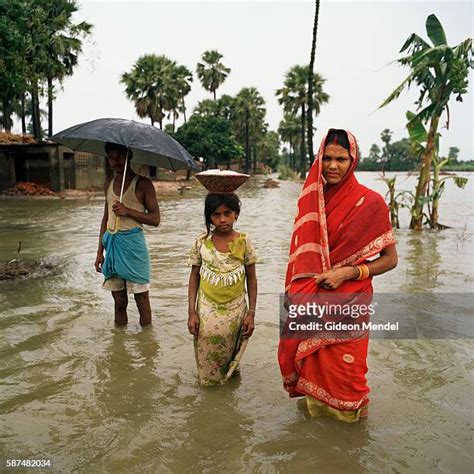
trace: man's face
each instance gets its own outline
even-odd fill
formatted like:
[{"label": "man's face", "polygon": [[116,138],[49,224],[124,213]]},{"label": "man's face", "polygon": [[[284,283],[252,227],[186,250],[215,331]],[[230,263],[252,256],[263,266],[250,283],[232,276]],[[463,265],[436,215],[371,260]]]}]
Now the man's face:
[{"label": "man's face", "polygon": [[109,163],[112,169],[116,172],[120,173],[124,171],[125,164],[126,158],[126,152],[118,150],[111,150],[106,153],[106,155],[109,161]]}]

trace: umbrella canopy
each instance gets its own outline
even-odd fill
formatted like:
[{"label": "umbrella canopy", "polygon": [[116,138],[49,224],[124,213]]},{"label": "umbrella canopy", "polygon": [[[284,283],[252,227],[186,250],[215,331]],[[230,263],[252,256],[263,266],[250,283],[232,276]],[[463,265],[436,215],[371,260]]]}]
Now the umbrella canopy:
[{"label": "umbrella canopy", "polygon": [[129,120],[117,118],[102,118],[70,127],[52,136],[51,139],[76,151],[82,151],[103,156],[105,155],[104,146],[106,142],[111,142],[126,146],[133,151],[133,163],[165,168],[173,170],[188,169],[199,171],[199,168],[191,156],[182,145],[164,132],[153,126]]}]

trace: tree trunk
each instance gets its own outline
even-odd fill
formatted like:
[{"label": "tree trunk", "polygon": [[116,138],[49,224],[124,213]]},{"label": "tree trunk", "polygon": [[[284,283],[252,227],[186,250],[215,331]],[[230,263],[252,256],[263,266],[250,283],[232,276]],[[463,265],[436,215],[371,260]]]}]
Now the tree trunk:
[{"label": "tree trunk", "polygon": [[36,80],[32,80],[32,90],[31,94],[32,98],[32,112],[33,132],[35,139],[40,140],[42,139],[41,121],[40,112],[39,102],[38,87]]},{"label": "tree trunk", "polygon": [[301,133],[302,131],[301,137],[300,160],[300,176],[303,180],[306,175],[306,145],[305,141],[306,125],[306,112],[304,104],[302,104],[301,109]]},{"label": "tree trunk", "polygon": [[253,145],[252,149],[253,159],[253,173],[255,174],[257,170],[257,154],[256,145]]},{"label": "tree trunk", "polygon": [[2,112],[3,116],[2,125],[4,129],[7,133],[11,131],[12,124],[11,115],[11,109],[10,104],[7,100],[3,100],[2,103]]},{"label": "tree trunk", "polygon": [[308,146],[308,150],[311,164],[315,158],[313,144],[313,112],[314,108],[313,85],[314,68],[316,44],[318,24],[319,14],[320,0],[315,0],[315,12],[313,28],[312,46],[311,51],[309,68],[308,79],[308,111],[307,126]]},{"label": "tree trunk", "polygon": [[25,135],[26,133],[26,120],[25,101],[25,95],[24,91],[21,95],[21,100],[20,98],[21,104],[21,118],[22,134]]},{"label": "tree trunk", "polygon": [[434,166],[433,175],[433,196],[432,207],[430,213],[430,228],[435,229],[439,228],[438,222],[439,216],[438,208],[439,210],[439,201],[440,197],[441,183],[439,177],[439,170],[438,166]]},{"label": "tree trunk", "polygon": [[214,101],[216,101],[216,89],[214,89],[213,92]]},{"label": "tree trunk", "polygon": [[183,110],[184,124],[186,124],[187,123],[186,110],[184,98],[184,96],[182,96],[182,106]]},{"label": "tree trunk", "polygon": [[292,141],[290,138],[289,145],[289,162],[288,164],[291,169],[294,169],[293,156],[293,146]]},{"label": "tree trunk", "polygon": [[250,148],[249,127],[249,122],[248,111],[246,111],[245,132],[245,173],[248,173],[250,169],[251,158],[250,155]]},{"label": "tree trunk", "polygon": [[51,137],[53,134],[53,92],[53,85],[52,78],[48,77],[47,79],[47,83],[48,105],[48,137]]},{"label": "tree trunk", "polygon": [[439,114],[431,119],[426,148],[422,158],[422,162],[414,202],[411,211],[412,216],[410,224],[410,229],[421,230],[423,221],[423,209],[424,205],[423,200],[425,198],[430,179],[430,169],[435,150],[435,139],[440,118]]}]

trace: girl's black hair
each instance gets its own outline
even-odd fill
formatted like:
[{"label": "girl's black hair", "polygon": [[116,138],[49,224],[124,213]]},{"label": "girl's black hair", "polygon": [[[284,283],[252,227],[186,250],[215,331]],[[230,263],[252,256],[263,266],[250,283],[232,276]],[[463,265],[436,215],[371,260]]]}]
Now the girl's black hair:
[{"label": "girl's black hair", "polygon": [[334,144],[340,145],[347,150],[350,151],[350,146],[347,134],[345,130],[339,129],[330,129],[327,136],[325,145]]},{"label": "girl's black hair", "polygon": [[234,193],[228,193],[224,194],[216,193],[211,193],[207,195],[205,202],[204,214],[205,218],[205,223],[207,231],[207,235],[210,234],[212,222],[211,217],[212,215],[220,205],[224,205],[229,209],[233,211],[238,215],[240,214],[241,203],[239,197]]}]

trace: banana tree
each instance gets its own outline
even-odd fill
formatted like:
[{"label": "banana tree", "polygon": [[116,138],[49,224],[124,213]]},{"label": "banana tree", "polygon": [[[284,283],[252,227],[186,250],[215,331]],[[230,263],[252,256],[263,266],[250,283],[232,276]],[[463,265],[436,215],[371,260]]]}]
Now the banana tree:
[{"label": "banana tree", "polygon": [[435,142],[437,138],[440,121],[443,113],[447,114],[446,128],[449,129],[450,116],[448,104],[452,94],[456,95],[456,101],[462,101],[462,96],[467,93],[469,69],[473,67],[472,62],[472,39],[468,38],[456,46],[452,47],[448,45],[443,27],[435,15],[431,13],[426,20],[426,31],[431,43],[430,44],[414,32],[401,47],[400,53],[407,52],[407,56],[400,58],[396,62],[411,69],[410,73],[405,79],[388,97],[379,107],[383,107],[399,97],[402,91],[414,84],[420,88],[420,94],[416,103],[417,111],[406,125],[408,129],[414,126],[414,121],[420,121],[428,125],[428,131],[426,137],[426,145],[422,154],[420,171],[413,206],[411,212],[412,216],[410,224],[411,229],[421,230],[423,222],[423,210],[429,188],[431,165],[436,152]]},{"label": "banana tree", "polygon": [[[469,179],[452,174],[441,178],[441,173],[444,166],[449,162],[449,158],[442,159],[438,156],[439,142],[439,133],[434,139],[434,146],[435,152],[432,158],[431,166],[433,174],[428,183],[426,195],[422,196],[420,200],[423,205],[427,204],[428,213],[422,212],[422,217],[424,216],[430,228],[437,229],[447,228],[439,222],[439,205],[440,199],[445,189],[445,184],[448,179],[452,179],[458,188],[463,190]],[[426,153],[426,147],[422,144],[428,141],[428,133],[421,120],[413,113],[409,111],[406,114],[410,124],[409,131],[410,139],[415,150],[422,156]]]}]

